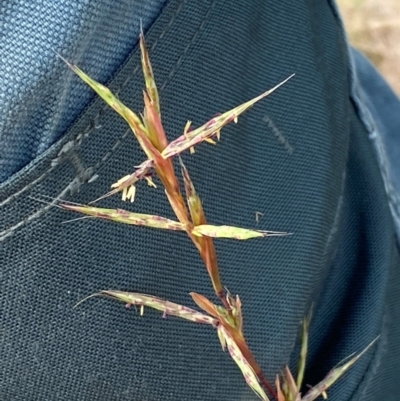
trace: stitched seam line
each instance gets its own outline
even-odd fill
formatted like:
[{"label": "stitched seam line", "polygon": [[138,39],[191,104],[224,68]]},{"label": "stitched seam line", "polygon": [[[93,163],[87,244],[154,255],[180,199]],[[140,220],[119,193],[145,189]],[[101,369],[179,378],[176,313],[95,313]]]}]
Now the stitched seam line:
[{"label": "stitched seam line", "polygon": [[[34,219],[39,217],[54,205],[56,201],[68,193],[77,179],[76,177],[70,184],[57,195],[54,201],[50,204],[38,210],[38,211],[5,230],[0,233],[0,241],[1,241],[13,234],[14,231]],[[160,92],[162,92],[178,69],[191,46],[198,36],[204,27],[212,10],[215,6],[216,0],[214,0],[206,13],[202,22],[183,52],[161,87]],[[130,129],[127,129],[121,137],[116,142],[100,161],[95,165],[94,170],[98,169],[115,151],[119,146],[124,138],[130,133]],[[159,37],[153,44],[151,51],[155,48],[156,43],[163,37],[168,29],[176,18],[186,1],[184,0],[180,5],[170,22]],[[11,197],[19,195],[26,190],[28,186],[33,186],[32,182],[18,192],[12,195],[1,204],[0,206],[8,202]],[[52,166],[49,170],[37,179],[35,183],[39,182],[45,178],[49,172],[53,170],[54,166]],[[102,108],[96,116],[91,122],[93,125],[93,121],[108,107],[107,105]],[[128,78],[122,85],[126,85],[129,80]],[[137,67],[132,74],[133,76],[139,67]],[[79,133],[75,138],[76,139],[83,133]],[[122,86],[120,88],[121,91]]]},{"label": "stitched seam line", "polygon": [[37,178],[24,187],[20,190],[14,193],[0,203],[0,207],[6,204],[33,186],[41,181],[53,170],[55,166],[51,166],[50,168]]},{"label": "stitched seam line", "polygon": [[[78,140],[82,143],[89,133],[93,130],[100,115],[106,111],[109,106],[105,104],[90,121],[87,127],[78,134],[71,140],[66,142],[76,141]],[[15,198],[36,184],[42,181],[53,170],[55,166],[53,165],[39,177],[22,188],[18,191],[12,194],[7,198],[0,203],[0,207],[8,203]],[[175,13],[168,23],[159,36],[154,42],[150,49],[152,52],[169,29],[178,16],[187,0],[183,0],[176,10]],[[116,95],[126,86],[138,71],[140,65],[137,65],[133,71],[119,87],[115,91]],[[57,157],[59,157],[62,151],[61,149]]]}]

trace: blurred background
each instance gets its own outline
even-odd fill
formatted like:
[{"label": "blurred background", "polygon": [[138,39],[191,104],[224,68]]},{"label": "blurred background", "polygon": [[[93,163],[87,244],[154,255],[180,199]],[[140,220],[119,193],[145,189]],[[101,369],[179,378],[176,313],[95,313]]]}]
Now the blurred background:
[{"label": "blurred background", "polygon": [[343,18],[347,33],[351,44],[367,56],[389,83],[398,96],[400,96],[400,0],[336,0]]}]

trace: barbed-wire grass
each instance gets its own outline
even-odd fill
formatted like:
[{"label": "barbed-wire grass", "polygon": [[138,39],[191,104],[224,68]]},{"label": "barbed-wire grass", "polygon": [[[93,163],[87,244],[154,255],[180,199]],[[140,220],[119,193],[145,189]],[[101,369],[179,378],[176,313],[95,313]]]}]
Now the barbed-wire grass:
[{"label": "barbed-wire grass", "polygon": [[[213,118],[201,126],[192,130],[188,121],[181,136],[169,143],[161,121],[159,97],[143,34],[140,37],[141,61],[145,84],[143,113],[139,116],[127,107],[106,87],[92,79],[76,66],[65,61],[69,67],[127,122],[147,158],[132,172],[111,185],[111,191],[96,200],[122,192],[122,200],[134,201],[137,181],[145,179],[151,186],[155,186],[152,177],[156,176],[164,189],[166,197],[178,220],[172,220],[161,216],[130,212],[122,209],[109,209],[86,205],[82,205],[70,202],[62,202],[58,205],[63,209],[76,212],[95,218],[110,220],[120,223],[166,230],[185,232],[192,241],[204,263],[216,295],[222,304],[217,306],[203,295],[192,292],[190,295],[202,312],[151,295],[113,290],[106,290],[94,295],[104,295],[120,301],[126,304],[139,306],[141,316],[145,306],[161,311],[163,316],[172,315],[199,324],[208,324],[217,331],[217,336],[223,349],[227,349],[232,358],[240,369],[246,382],[263,401],[269,400],[265,390],[277,401],[312,401],[320,395],[325,395],[326,390],[346,371],[358,360],[362,353],[330,371],[323,381],[314,386],[302,397],[300,393],[306,365],[309,318],[305,318],[302,325],[301,346],[296,381],[287,366],[275,379],[275,387],[267,380],[248,346],[244,336],[240,296],[233,297],[221,283],[213,238],[227,238],[235,240],[253,240],[273,236],[284,236],[289,234],[284,232],[259,230],[222,225],[212,225],[207,222],[200,198],[196,191],[188,170],[179,156],[184,151],[194,152],[194,147],[205,141],[215,146],[220,137],[221,129],[229,123],[238,121],[238,117],[257,102],[268,96],[293,77],[294,74],[275,86],[256,97]],[[174,173],[173,158],[179,158],[185,195],[181,193],[178,177]]]}]

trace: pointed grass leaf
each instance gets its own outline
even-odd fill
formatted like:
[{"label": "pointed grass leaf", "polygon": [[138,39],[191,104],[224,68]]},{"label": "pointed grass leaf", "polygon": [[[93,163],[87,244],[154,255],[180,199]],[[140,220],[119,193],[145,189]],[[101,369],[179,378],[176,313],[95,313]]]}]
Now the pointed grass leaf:
[{"label": "pointed grass leaf", "polygon": [[144,91],[144,102],[145,106],[143,119],[145,123],[147,130],[148,136],[153,145],[157,150],[161,152],[167,147],[168,143],[167,139],[161,120],[160,116],[157,112],[147,93]]},{"label": "pointed grass leaf", "polygon": [[301,340],[300,349],[300,353],[297,366],[297,372],[296,385],[299,390],[301,389],[305,371],[307,354],[308,350],[308,336],[309,328],[311,317],[311,311],[308,316],[304,317],[302,323],[301,327],[301,331],[300,342]]},{"label": "pointed grass leaf", "polygon": [[83,71],[76,66],[71,64],[63,59],[69,67],[78,77],[95,91],[105,102],[130,124],[133,120],[137,125],[144,129],[139,117],[131,110],[127,107],[105,86],[96,81],[83,72]]},{"label": "pointed grass leaf", "polygon": [[178,231],[185,231],[187,227],[183,224],[160,216],[129,212],[121,209],[111,209],[92,207],[90,206],[61,203],[60,205],[63,209],[78,212],[87,215],[103,219],[111,220],[119,223],[163,229]]},{"label": "pointed grass leaf", "polygon": [[[147,138],[150,136],[148,131],[138,116],[121,102],[109,89],[91,78],[76,66],[66,62],[71,69],[88,85],[112,108],[126,121],[136,137],[143,150],[149,159],[154,159],[154,151],[153,146],[148,145],[152,142]],[[163,159],[160,155],[160,161]],[[166,139],[164,144],[166,146]]]},{"label": "pointed grass leaf", "polygon": [[147,93],[150,100],[157,114],[160,116],[160,108],[158,91],[156,85],[152,68],[148,53],[145,42],[143,32],[141,32],[139,41],[140,45],[141,53],[141,61],[142,67],[145,83]]},{"label": "pointed grass leaf", "polygon": [[189,132],[184,132],[184,134],[173,141],[166,147],[162,153],[163,158],[167,158],[172,157],[186,150],[203,141],[211,139],[214,135],[218,137],[221,129],[226,125],[232,121],[236,122],[239,115],[256,103],[276,90],[294,76],[294,74],[289,77],[271,89],[252,99],[226,112],[215,117],[200,127]]},{"label": "pointed grass leaf", "polygon": [[[187,203],[192,222],[195,226],[198,225],[207,224],[200,197],[197,194],[195,188],[188,171],[181,158],[179,157],[181,168],[181,172],[183,179]],[[222,286],[219,273],[215,248],[211,238],[204,236],[197,236],[197,240],[200,245],[200,254],[205,264],[215,292],[218,294],[222,292]]]},{"label": "pointed grass leaf", "polygon": [[379,337],[375,338],[363,351],[346,362],[331,370],[326,376],[323,380],[309,390],[301,400],[302,401],[312,401],[321,395],[331,386],[348,370],[352,367],[352,365],[360,359],[362,355],[366,353],[375,343]]},{"label": "pointed grass leaf", "polygon": [[300,401],[300,397],[299,390],[288,366],[285,366],[283,374],[283,383],[282,388],[283,392],[285,395],[285,400],[288,401]]},{"label": "pointed grass leaf", "polygon": [[271,236],[281,236],[288,235],[288,233],[282,232],[266,231],[258,230],[254,230],[222,225],[224,226],[217,226],[205,224],[193,227],[192,233],[197,236],[205,236],[215,238],[230,238],[240,240],[245,240],[253,238]]},{"label": "pointed grass leaf", "polygon": [[281,388],[280,382],[279,375],[276,376],[275,384],[277,396],[277,401],[286,401],[285,398],[285,397]]},{"label": "pointed grass leaf", "polygon": [[[197,323],[208,324],[215,326],[219,323],[213,318],[188,307],[168,301],[162,299],[154,296],[145,294],[112,290],[104,290],[99,293],[92,296],[101,295],[105,295],[120,301],[128,305],[133,305],[143,307],[149,307],[157,310],[163,312],[163,317],[167,317],[169,315],[174,316]],[[143,313],[141,310],[141,316]]]},{"label": "pointed grass leaf", "polygon": [[189,293],[189,294],[197,305],[198,306],[212,316],[213,316],[218,319],[219,319],[219,314],[217,310],[215,305],[205,297],[203,295],[193,292]]},{"label": "pointed grass leaf", "polygon": [[223,307],[215,305],[205,297],[202,295],[197,293],[191,292],[190,294],[197,305],[202,309],[219,320],[221,324],[225,325],[227,327],[234,329],[236,333],[242,338],[242,334],[238,329],[238,325],[237,327],[236,321],[228,311]]},{"label": "pointed grass leaf", "polygon": [[191,179],[188,171],[181,158],[179,157],[180,164],[181,168],[181,172],[183,179],[187,202],[192,220],[192,221],[195,226],[203,224],[206,224],[206,220],[200,199],[196,192],[194,185]]}]

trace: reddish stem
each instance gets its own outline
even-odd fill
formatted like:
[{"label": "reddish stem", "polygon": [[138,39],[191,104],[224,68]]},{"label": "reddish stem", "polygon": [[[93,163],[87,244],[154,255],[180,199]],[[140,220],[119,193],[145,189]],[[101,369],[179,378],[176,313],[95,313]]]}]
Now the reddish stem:
[{"label": "reddish stem", "polygon": [[223,291],[222,290],[216,293],[217,296],[220,300],[224,307],[230,316],[232,312],[231,307],[227,301],[225,295]]},{"label": "reddish stem", "polygon": [[276,400],[278,399],[277,395],[275,391],[271,385],[264,376],[262,372],[261,372],[257,375],[260,381],[268,391],[272,397]]}]

